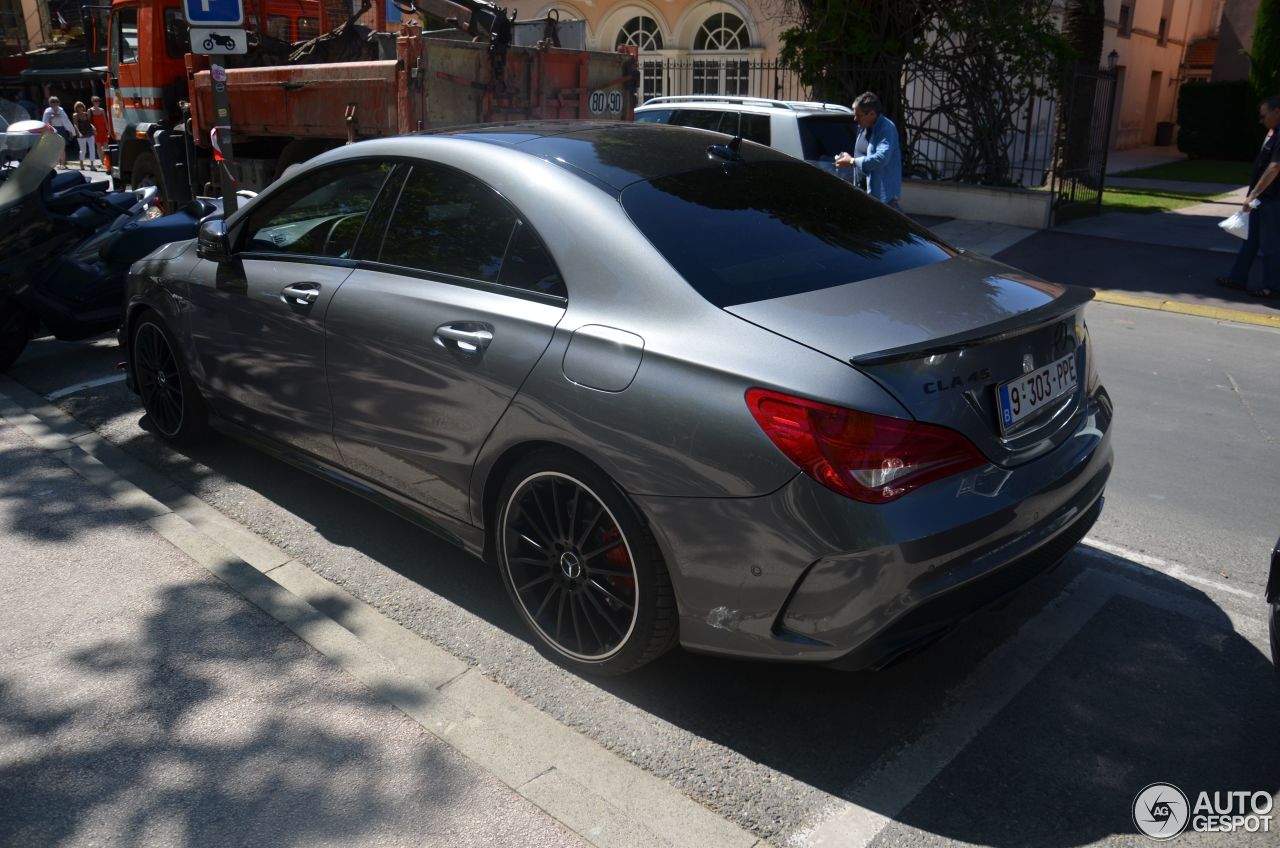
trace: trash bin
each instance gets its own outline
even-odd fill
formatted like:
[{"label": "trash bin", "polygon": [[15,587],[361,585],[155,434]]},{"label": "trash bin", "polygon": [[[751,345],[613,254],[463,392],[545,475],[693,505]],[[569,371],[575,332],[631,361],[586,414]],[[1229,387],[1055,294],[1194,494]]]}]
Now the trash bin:
[{"label": "trash bin", "polygon": [[1174,139],[1174,123],[1170,122],[1158,122],[1156,126],[1155,146],[1168,146],[1172,144]]}]

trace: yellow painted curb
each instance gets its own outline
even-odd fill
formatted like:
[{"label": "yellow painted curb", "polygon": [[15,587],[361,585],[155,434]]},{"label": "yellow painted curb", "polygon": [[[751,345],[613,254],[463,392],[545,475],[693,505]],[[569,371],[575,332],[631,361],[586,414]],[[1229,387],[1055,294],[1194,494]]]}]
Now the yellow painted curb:
[{"label": "yellow painted curb", "polygon": [[1156,310],[1192,316],[1280,329],[1280,314],[1269,315],[1238,309],[1186,303],[1158,298],[1104,290],[1096,290],[1096,301],[1132,307]]}]

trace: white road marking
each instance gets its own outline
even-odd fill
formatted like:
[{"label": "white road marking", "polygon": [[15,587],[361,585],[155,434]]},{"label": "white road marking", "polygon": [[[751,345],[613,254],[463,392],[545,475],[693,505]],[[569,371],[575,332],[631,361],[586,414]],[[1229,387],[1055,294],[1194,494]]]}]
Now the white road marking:
[{"label": "white road marking", "polygon": [[106,377],[100,378],[60,389],[45,395],[45,399],[51,401],[76,393],[82,390],[124,381],[127,377],[123,372]]},{"label": "white road marking", "polygon": [[[1141,565],[1181,581],[1208,587],[1227,594],[1256,601],[1261,599],[1260,593],[1244,590],[1221,581],[1203,577],[1195,573],[1189,567],[1087,536],[1082,543],[1085,548],[1091,547],[1121,560],[1128,560],[1130,564]],[[1118,565],[1127,565],[1121,561]]]}]

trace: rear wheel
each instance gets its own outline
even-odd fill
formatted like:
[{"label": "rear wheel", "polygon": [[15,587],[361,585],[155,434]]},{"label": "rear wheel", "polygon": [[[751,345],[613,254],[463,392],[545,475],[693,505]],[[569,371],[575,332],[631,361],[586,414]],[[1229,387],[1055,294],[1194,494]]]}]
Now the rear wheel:
[{"label": "rear wheel", "polygon": [[7,371],[24,350],[32,335],[35,323],[25,309],[12,299],[0,299],[0,372]]},{"label": "rear wheel", "polygon": [[178,347],[168,330],[151,314],[139,321],[134,330],[130,359],[136,384],[146,413],[157,433],[166,440],[179,445],[195,444],[208,433],[207,412],[203,402],[178,351]]},{"label": "rear wheel", "polygon": [[134,161],[131,173],[131,188],[136,189],[154,186],[159,190],[157,198],[154,205],[159,208],[162,213],[166,211],[164,204],[165,192],[159,165],[157,160],[153,154],[149,152],[140,153]]},{"label": "rear wheel", "polygon": [[499,496],[493,542],[502,579],[520,615],[541,645],[567,666],[589,673],[604,675],[623,674],[657,658],[675,644],[677,635],[676,606],[671,582],[656,541],[624,493],[599,469],[572,454],[550,451],[533,455],[512,469]]}]

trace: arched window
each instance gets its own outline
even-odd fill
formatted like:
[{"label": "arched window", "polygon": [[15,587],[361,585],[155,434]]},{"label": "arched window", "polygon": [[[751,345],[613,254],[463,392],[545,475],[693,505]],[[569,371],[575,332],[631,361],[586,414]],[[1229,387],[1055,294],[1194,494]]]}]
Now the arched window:
[{"label": "arched window", "polygon": [[[708,94],[745,95],[750,93],[750,79],[749,62],[735,59],[697,59],[693,62],[692,87],[694,94]],[[750,43],[750,36],[745,22],[735,14],[720,11],[708,17],[696,34],[694,40],[694,50],[705,52],[735,52],[748,50]]]},{"label": "arched window", "polygon": [[[639,15],[627,21],[621,28],[615,41],[615,48],[624,45],[635,45],[641,54],[664,50],[663,37],[656,21],[647,15]],[[642,55],[639,62],[641,75],[640,102],[645,102],[653,97],[662,95],[664,90],[664,69],[665,59],[656,57],[646,59]]]},{"label": "arched window", "polygon": [[615,48],[624,45],[635,45],[641,52],[663,50],[663,38],[656,21],[651,17],[644,15],[639,15],[627,21],[620,29],[615,42]]},{"label": "arched window", "polygon": [[746,49],[749,45],[749,34],[745,22],[735,14],[721,12],[713,15],[705,21],[695,36],[693,50],[704,51],[733,51]]}]

